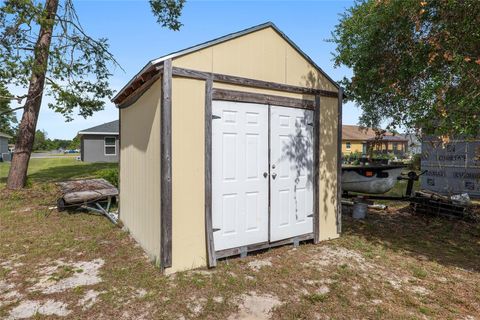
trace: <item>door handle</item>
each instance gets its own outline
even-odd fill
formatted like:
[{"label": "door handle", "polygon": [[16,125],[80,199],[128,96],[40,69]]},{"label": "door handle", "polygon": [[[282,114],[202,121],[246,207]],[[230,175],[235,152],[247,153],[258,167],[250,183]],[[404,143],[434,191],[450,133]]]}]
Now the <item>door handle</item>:
[{"label": "door handle", "polygon": [[268,174],[269,173],[265,172],[263,174],[264,178],[267,178]]},{"label": "door handle", "polygon": [[276,173],[273,173],[272,176],[273,179],[275,179],[277,175]]}]

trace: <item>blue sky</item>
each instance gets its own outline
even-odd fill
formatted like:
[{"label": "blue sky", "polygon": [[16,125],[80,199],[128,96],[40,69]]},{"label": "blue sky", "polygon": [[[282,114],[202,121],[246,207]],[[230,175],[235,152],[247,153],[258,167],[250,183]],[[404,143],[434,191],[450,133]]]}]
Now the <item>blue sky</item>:
[{"label": "blue sky", "polygon": [[[184,25],[179,32],[170,31],[161,27],[152,15],[148,1],[89,1],[81,0],[74,3],[85,31],[95,37],[105,37],[109,39],[110,49],[125,71],[118,69],[112,71],[111,86],[117,91],[150,60],[171,52],[233,32],[238,31],[271,20],[285,33],[325,71],[336,81],[352,74],[347,68],[333,68],[332,53],[335,45],[325,41],[330,35],[339,18],[339,14],[352,4],[352,1],[320,1],[203,1],[187,0],[181,19]],[[73,138],[79,130],[117,119],[119,113],[110,101],[104,111],[99,112],[88,118],[76,117],[74,121],[66,123],[61,115],[55,113],[47,108],[48,97],[44,97],[38,128],[46,130],[50,138]],[[360,111],[353,103],[344,106],[343,119],[344,124],[357,124]]]}]

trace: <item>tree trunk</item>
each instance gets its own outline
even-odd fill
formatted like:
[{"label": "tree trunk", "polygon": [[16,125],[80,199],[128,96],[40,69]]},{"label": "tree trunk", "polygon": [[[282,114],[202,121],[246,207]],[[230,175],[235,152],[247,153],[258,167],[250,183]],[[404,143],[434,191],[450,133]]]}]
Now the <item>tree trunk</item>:
[{"label": "tree trunk", "polygon": [[11,165],[7,182],[7,188],[12,189],[19,189],[24,187],[26,182],[28,166],[33,146],[38,118],[42,100],[48,61],[50,47],[56,14],[58,7],[58,0],[47,0],[45,5],[46,21],[41,25],[39,35],[35,47],[34,61],[32,69],[32,73],[29,85],[27,98],[25,104],[21,122],[19,126],[15,150]]}]

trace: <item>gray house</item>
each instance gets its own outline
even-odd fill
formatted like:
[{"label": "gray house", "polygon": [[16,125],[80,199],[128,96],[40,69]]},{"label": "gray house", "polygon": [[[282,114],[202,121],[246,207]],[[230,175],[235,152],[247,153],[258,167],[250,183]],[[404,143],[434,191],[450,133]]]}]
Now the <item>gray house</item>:
[{"label": "gray house", "polygon": [[0,160],[3,161],[10,161],[10,153],[8,147],[8,140],[12,138],[11,136],[0,132]]},{"label": "gray house", "polygon": [[115,120],[104,124],[83,130],[78,133],[81,141],[81,160],[85,162],[118,162],[119,156],[119,121]]}]

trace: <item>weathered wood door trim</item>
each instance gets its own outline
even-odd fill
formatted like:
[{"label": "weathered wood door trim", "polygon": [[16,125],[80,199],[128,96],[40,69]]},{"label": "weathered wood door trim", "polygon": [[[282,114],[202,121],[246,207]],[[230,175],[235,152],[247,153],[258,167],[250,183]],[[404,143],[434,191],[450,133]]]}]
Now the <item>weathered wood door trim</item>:
[{"label": "weathered wood door trim", "polygon": [[211,78],[215,82],[238,85],[242,86],[266,89],[294,93],[325,96],[330,97],[337,97],[338,93],[335,91],[324,90],[291,85],[254,79],[222,74],[200,71],[177,67],[173,67],[172,72],[174,76],[204,80]]},{"label": "weathered wood door trim", "polygon": [[341,199],[342,189],[341,185],[342,181],[342,129],[343,99],[344,95],[343,94],[343,88],[340,87],[338,94],[338,109],[337,131],[338,129],[337,136],[337,215],[336,219],[337,229],[337,233],[340,234],[342,229],[342,208]]},{"label": "weathered wood door trim", "polygon": [[314,109],[314,101],[306,99],[299,99],[287,97],[265,94],[253,93],[241,91],[222,89],[213,89],[213,100],[220,100],[238,102],[255,103],[269,105],[275,105],[279,106],[296,108],[312,110]]},{"label": "weathered wood door trim", "polygon": [[314,214],[313,219],[313,234],[314,244],[319,243],[320,236],[319,233],[320,209],[319,204],[319,164],[320,160],[319,153],[321,139],[320,134],[320,110],[321,106],[320,99],[320,95],[315,95],[315,106],[313,118],[314,127],[313,128],[313,189],[314,200],[313,205],[313,210]]},{"label": "weathered wood door trim", "polygon": [[216,258],[213,238],[212,215],[212,96],[213,82],[211,77],[205,80],[205,121],[204,119],[205,127],[205,227],[207,251],[207,261],[209,267],[216,267]]},{"label": "weathered wood door trim", "polygon": [[[313,152],[314,162],[314,175],[313,180],[314,204],[313,233],[283,241],[274,242],[270,242],[219,251],[215,251],[213,240],[212,215],[212,138],[212,130],[211,126],[212,116],[212,109],[211,111],[212,100],[216,100],[218,96],[218,92],[227,91],[222,89],[212,89],[213,78],[206,79],[205,126],[205,212],[207,248],[208,267],[215,267],[218,259],[230,256],[266,248],[292,243],[296,241],[303,241],[312,239],[315,243],[319,243],[319,224],[320,218],[319,195],[319,163],[320,159],[319,148],[321,139],[320,134],[320,94],[315,95],[315,101],[307,100],[314,103],[312,108],[314,111],[314,125],[313,129],[314,133],[314,148]],[[241,94],[236,102],[253,102],[251,101],[244,101],[239,98],[246,96]],[[261,94],[251,94],[253,95],[264,96]],[[286,98],[294,100],[303,100],[299,99]],[[268,102],[264,104],[271,106]]]},{"label": "weathered wood door trim", "polygon": [[162,81],[161,114],[161,166],[161,210],[160,214],[161,228],[161,266],[162,270],[172,266],[172,152],[172,115],[171,111],[172,105],[172,62],[171,59],[164,61],[164,65]]}]

